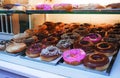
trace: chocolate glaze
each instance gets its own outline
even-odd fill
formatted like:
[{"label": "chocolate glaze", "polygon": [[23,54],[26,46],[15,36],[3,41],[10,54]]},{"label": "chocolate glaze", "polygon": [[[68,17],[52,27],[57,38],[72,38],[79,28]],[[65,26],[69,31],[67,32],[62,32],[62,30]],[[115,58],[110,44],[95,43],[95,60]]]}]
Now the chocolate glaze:
[{"label": "chocolate glaze", "polygon": [[109,63],[109,58],[103,54],[97,53],[93,53],[95,54],[91,54],[87,55],[83,62],[84,64],[84,66],[94,69],[97,67],[101,67]]},{"label": "chocolate glaze", "polygon": [[[100,42],[100,44],[99,42],[95,48],[95,50],[102,53],[102,52],[105,53],[112,53],[116,51],[117,50],[116,45],[115,47],[112,43],[104,42]],[[97,46],[98,46],[98,47],[97,48]],[[109,46],[111,47],[108,47]],[[100,47],[100,48],[99,49],[99,47]]]}]

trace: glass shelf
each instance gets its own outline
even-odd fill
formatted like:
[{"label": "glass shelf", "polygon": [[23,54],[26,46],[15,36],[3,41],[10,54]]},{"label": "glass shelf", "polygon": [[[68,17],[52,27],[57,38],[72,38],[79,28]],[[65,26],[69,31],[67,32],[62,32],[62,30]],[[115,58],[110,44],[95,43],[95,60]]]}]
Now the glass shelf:
[{"label": "glass shelf", "polygon": [[120,9],[101,9],[103,10],[97,9],[93,10],[87,9],[85,10],[74,10],[70,11],[62,10],[28,10],[24,11],[16,10],[0,10],[0,14],[11,14],[15,13],[22,14],[20,13],[33,14],[120,14]]},{"label": "glass shelf", "polygon": [[15,10],[0,10],[0,14],[11,14],[15,13],[19,14],[23,13],[21,14],[25,13],[25,11]]},{"label": "glass shelf", "polygon": [[26,13],[31,14],[120,14],[120,9],[115,9],[107,10],[109,9],[99,10],[89,10],[85,9],[87,10],[74,10],[70,11],[62,10],[27,10]]}]

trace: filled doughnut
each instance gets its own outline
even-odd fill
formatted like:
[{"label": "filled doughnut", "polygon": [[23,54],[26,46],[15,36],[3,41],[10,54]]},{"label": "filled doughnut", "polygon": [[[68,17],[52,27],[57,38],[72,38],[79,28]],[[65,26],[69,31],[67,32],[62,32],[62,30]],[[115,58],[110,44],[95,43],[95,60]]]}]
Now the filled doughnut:
[{"label": "filled doughnut", "polygon": [[102,71],[108,68],[109,64],[109,59],[106,55],[99,53],[94,53],[87,55],[83,62],[84,66],[88,68],[97,70]]},{"label": "filled doughnut", "polygon": [[41,60],[46,61],[51,61],[57,59],[59,57],[61,57],[59,56],[63,53],[60,51],[61,50],[54,46],[50,46],[46,47],[44,50],[43,48],[40,54],[40,56]]},{"label": "filled doughnut", "polygon": [[110,56],[114,55],[117,51],[117,47],[111,43],[105,42],[101,42],[96,44],[95,52],[101,53],[107,55],[105,56]]},{"label": "filled doughnut", "polygon": [[6,47],[6,51],[10,53],[18,53],[26,49],[26,44],[24,43],[16,43],[14,42],[12,43]]},{"label": "filled doughnut", "polygon": [[26,49],[26,52],[25,52],[27,56],[33,58],[41,56],[40,55],[41,50],[46,47],[42,44],[40,43],[35,43],[31,45]]},{"label": "filled doughnut", "polygon": [[90,41],[94,43],[96,43],[100,42],[102,38],[100,34],[95,33],[91,33],[87,35],[83,38],[83,40]]},{"label": "filled doughnut", "polygon": [[62,56],[64,60],[65,63],[72,65],[77,65],[81,64],[86,55],[85,51],[81,49],[70,49],[72,50],[68,50],[64,51]]}]

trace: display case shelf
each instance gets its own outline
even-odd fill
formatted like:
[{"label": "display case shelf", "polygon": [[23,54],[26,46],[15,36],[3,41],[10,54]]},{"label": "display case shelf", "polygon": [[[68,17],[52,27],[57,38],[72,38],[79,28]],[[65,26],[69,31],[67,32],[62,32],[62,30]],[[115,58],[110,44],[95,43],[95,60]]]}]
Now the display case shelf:
[{"label": "display case shelf", "polygon": [[106,9],[100,10],[101,9],[93,10],[85,9],[87,10],[74,10],[70,11],[62,10],[27,10],[26,13],[29,14],[120,14],[120,9],[108,9],[110,10]]},{"label": "display case shelf", "polygon": [[23,13],[22,14],[24,13],[29,14],[120,14],[120,9],[101,9],[103,10],[97,9],[93,10],[87,9],[85,10],[74,10],[70,11],[64,10],[28,10],[24,11],[20,10],[0,10],[0,14],[11,14],[15,13],[19,14]]}]

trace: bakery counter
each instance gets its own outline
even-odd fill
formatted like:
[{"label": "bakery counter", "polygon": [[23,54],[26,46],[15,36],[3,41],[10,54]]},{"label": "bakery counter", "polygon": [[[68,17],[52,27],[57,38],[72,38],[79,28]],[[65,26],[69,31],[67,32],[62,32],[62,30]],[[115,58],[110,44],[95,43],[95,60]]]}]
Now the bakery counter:
[{"label": "bakery counter", "polygon": [[72,68],[71,68],[64,66],[57,64],[59,65],[52,65],[44,63],[37,62],[28,60],[27,59],[23,59],[19,56],[12,56],[5,54],[0,53],[0,69],[6,70],[11,72],[19,74],[27,77],[34,78],[49,78],[47,77],[52,78],[79,78],[77,77],[81,78],[79,77],[84,78],[93,78],[91,77],[100,78],[116,78],[120,76],[119,72],[118,74],[120,67],[120,52],[119,52],[116,59],[114,63],[111,71],[110,76],[107,76],[94,73],[85,71]]}]

